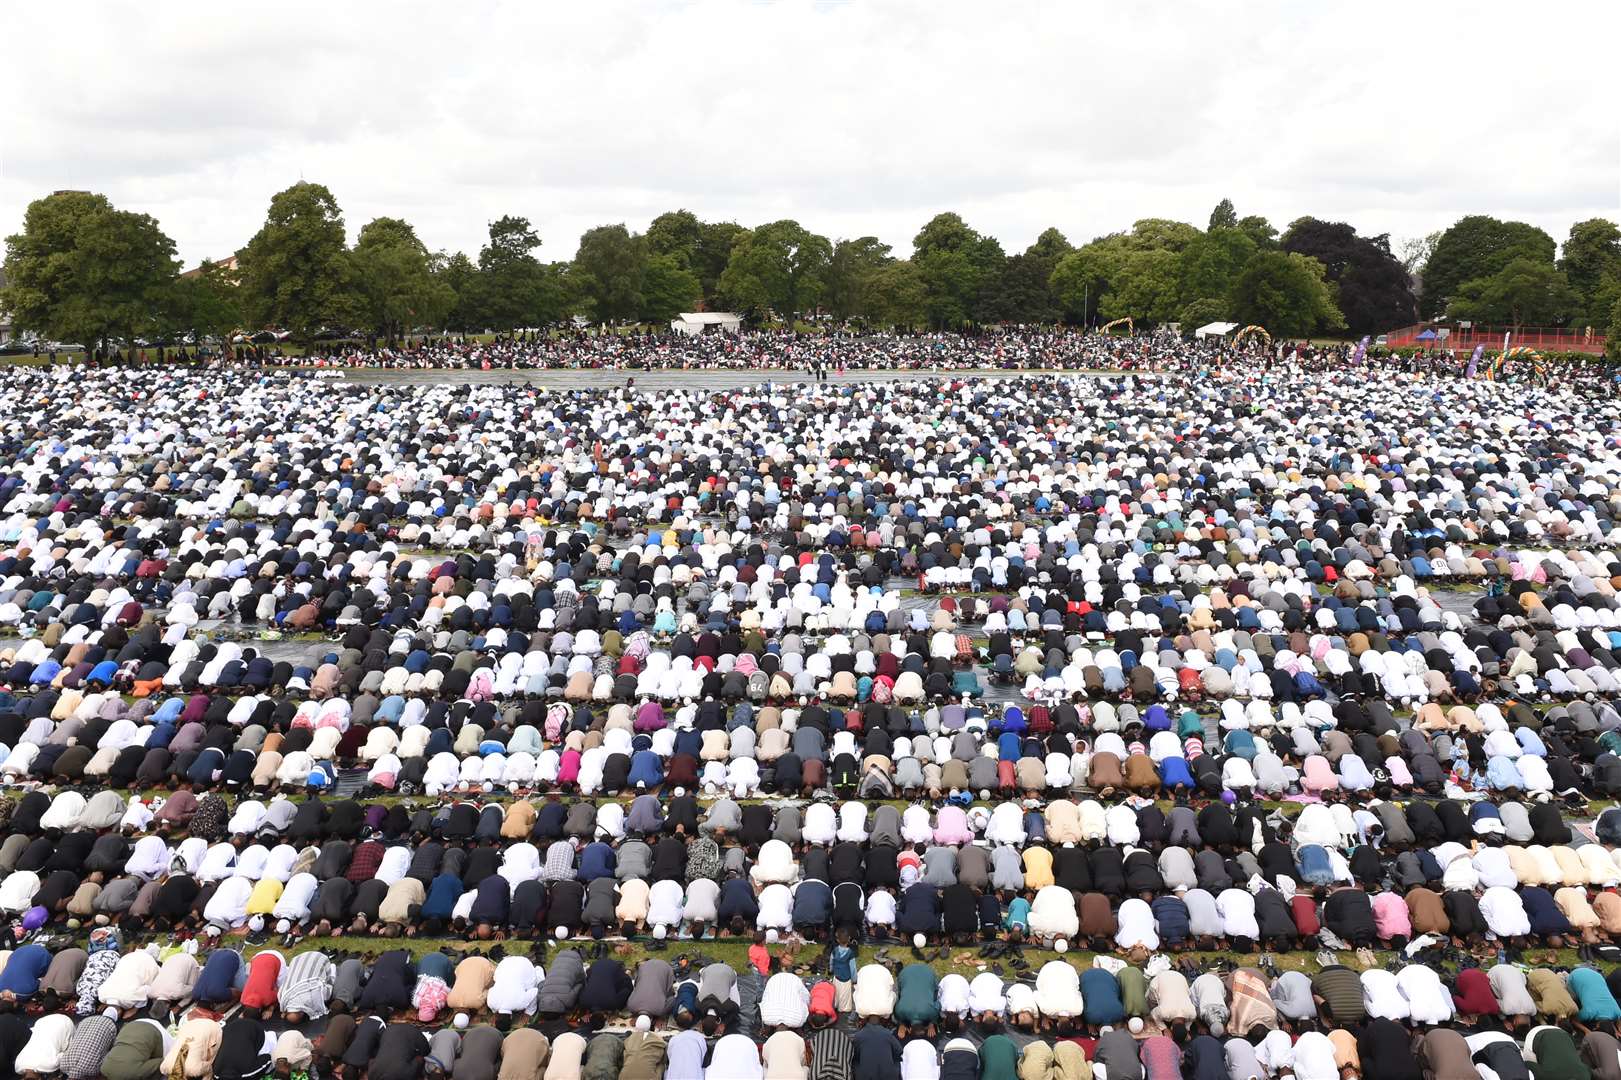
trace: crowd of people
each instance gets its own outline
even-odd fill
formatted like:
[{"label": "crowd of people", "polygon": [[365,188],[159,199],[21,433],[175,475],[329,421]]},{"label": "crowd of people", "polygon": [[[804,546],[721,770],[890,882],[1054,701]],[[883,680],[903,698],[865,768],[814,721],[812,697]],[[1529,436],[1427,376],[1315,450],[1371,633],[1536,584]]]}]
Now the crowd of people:
[{"label": "crowd of people", "polygon": [[360,384],[248,369],[0,369],[13,410],[0,421],[0,904],[12,934],[0,956],[0,1072],[73,1080],[341,1075],[373,1080],[798,1079],[1297,1080],[1621,1077],[1621,810],[1591,807],[1621,793],[1621,402],[1577,381],[1482,381],[1270,353],[1213,366],[1191,346],[1164,339],[1153,376],[952,378],[667,390]]},{"label": "crowd of people", "polygon": [[[892,333],[824,330],[805,332],[766,330],[698,334],[589,332],[556,334],[540,331],[503,335],[493,340],[464,336],[428,337],[395,344],[350,343],[291,356],[276,348],[255,351],[246,358],[254,365],[290,365],[322,368],[644,370],[739,370],[784,369],[826,374],[877,371],[926,371],[976,369],[1098,370],[1150,370],[1188,353],[1193,347],[1171,334],[1105,334],[1050,326],[989,328],[977,333]],[[1224,351],[1214,339],[1197,351],[1213,358]]]},{"label": "crowd of people", "polygon": [[1503,364],[1446,348],[1392,350],[1351,343],[1274,342],[1266,335],[1188,339],[1170,331],[1106,333],[1075,328],[1043,327],[989,327],[975,333],[888,333],[825,329],[809,332],[770,330],[711,334],[579,332],[560,334],[535,331],[498,336],[492,340],[464,335],[414,338],[395,343],[338,343],[290,354],[278,346],[237,347],[212,357],[210,362],[251,366],[291,366],[333,371],[352,369],[416,370],[729,371],[791,371],[822,382],[832,375],[917,371],[1032,371],[1193,372],[1237,363],[1264,377],[1275,367],[1320,372],[1348,367],[1375,367],[1387,374],[1561,384],[1590,393],[1616,393],[1621,369],[1601,357],[1544,359],[1523,355]]}]

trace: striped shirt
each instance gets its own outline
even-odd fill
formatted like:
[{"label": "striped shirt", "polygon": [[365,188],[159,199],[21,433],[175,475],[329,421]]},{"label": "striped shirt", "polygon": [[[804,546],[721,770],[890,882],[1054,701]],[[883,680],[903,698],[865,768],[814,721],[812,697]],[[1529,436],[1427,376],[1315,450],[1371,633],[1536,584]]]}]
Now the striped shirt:
[{"label": "striped shirt", "polygon": [[808,1038],[811,1050],[810,1080],[849,1080],[851,1075],[853,1050],[848,1034],[834,1027],[814,1029]]},{"label": "striped shirt", "polygon": [[1311,978],[1314,993],[1323,998],[1333,1019],[1337,1025],[1360,1022],[1365,1016],[1363,990],[1360,975],[1345,966],[1333,966],[1324,969]]},{"label": "striped shirt", "polygon": [[300,1012],[311,1020],[326,1016],[336,970],[325,954],[318,951],[308,951],[295,954],[282,975],[278,990],[279,1005],[284,1012]]}]

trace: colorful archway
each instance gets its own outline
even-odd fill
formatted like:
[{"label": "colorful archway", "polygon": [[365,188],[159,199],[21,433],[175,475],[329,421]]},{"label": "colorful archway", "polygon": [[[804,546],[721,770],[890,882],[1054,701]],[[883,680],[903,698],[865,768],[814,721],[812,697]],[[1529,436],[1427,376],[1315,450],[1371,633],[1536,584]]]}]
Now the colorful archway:
[{"label": "colorful archway", "polygon": [[1249,337],[1258,336],[1267,344],[1272,343],[1272,337],[1268,331],[1260,325],[1248,325],[1238,330],[1233,336],[1232,342],[1236,345],[1240,344]]},{"label": "colorful archway", "polygon": [[1106,334],[1112,333],[1113,330],[1123,325],[1127,328],[1128,332],[1134,334],[1135,330],[1134,323],[1131,317],[1125,317],[1111,321],[1100,328],[1100,332]]},{"label": "colorful archway", "polygon": [[1534,376],[1545,379],[1547,373],[1540,353],[1527,346],[1515,346],[1497,355],[1487,367],[1485,371],[1485,378],[1490,381],[1496,381],[1507,373],[1505,366],[1512,361],[1524,361],[1528,363]]}]

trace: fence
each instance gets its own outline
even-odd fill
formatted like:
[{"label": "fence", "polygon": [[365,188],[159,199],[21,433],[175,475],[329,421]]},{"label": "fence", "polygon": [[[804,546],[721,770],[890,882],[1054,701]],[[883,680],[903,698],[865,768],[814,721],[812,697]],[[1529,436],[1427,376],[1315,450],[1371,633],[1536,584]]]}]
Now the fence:
[{"label": "fence", "polygon": [[[1482,344],[1489,349],[1498,350],[1502,349],[1505,331],[1510,334],[1509,347],[1528,347],[1539,350],[1581,352],[1599,355],[1605,352],[1606,340],[1605,334],[1585,329],[1534,327],[1511,328],[1478,326],[1467,328],[1450,328],[1442,338],[1443,328],[1426,324],[1415,325],[1391,331],[1384,335],[1386,345],[1390,348],[1415,346],[1470,351]],[[1420,339],[1419,334],[1432,329],[1438,336],[1433,339]]]}]

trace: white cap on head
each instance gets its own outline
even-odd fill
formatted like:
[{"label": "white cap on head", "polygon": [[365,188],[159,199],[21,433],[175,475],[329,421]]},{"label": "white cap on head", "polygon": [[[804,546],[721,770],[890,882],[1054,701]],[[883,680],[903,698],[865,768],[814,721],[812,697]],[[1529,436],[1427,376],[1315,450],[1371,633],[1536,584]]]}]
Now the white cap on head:
[{"label": "white cap on head", "polygon": [[556,928],[555,935],[558,941],[566,940],[569,935],[569,929],[565,926],[560,926]]},{"label": "white cap on head", "polygon": [[279,920],[276,925],[276,933],[286,934],[290,932],[292,925],[289,919],[284,918]]},{"label": "white cap on head", "polygon": [[635,1030],[642,1032],[650,1031],[652,1024],[651,1018],[646,1014],[640,1014],[635,1021]]},{"label": "white cap on head", "polygon": [[653,935],[655,939],[664,940],[667,936],[667,926],[660,924],[654,927]]},{"label": "white cap on head", "polygon": [[256,933],[262,931],[264,927],[265,921],[263,915],[256,914],[249,918],[248,924],[251,931]]},{"label": "white cap on head", "polygon": [[1067,952],[1068,946],[1067,940],[1060,938],[1054,942],[1053,948],[1055,952],[1062,953]]},{"label": "white cap on head", "polygon": [[1127,1025],[1130,1032],[1134,1034],[1140,1033],[1144,1027],[1144,1023],[1141,1017],[1134,1016],[1129,1019]]},{"label": "white cap on head", "polygon": [[683,797],[685,794],[685,788],[679,786],[675,788],[673,793],[674,797]]},{"label": "white cap on head", "polygon": [[464,1012],[458,1012],[453,1019],[453,1024],[456,1029],[461,1030],[465,1030],[470,1025],[470,1018],[468,1014]]},{"label": "white cap on head", "polygon": [[926,934],[919,932],[914,935],[913,941],[914,946],[920,949],[926,945],[927,941]]},{"label": "white cap on head", "polygon": [[766,943],[776,943],[779,939],[778,931],[774,928],[769,928],[766,932]]}]

